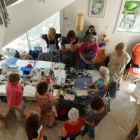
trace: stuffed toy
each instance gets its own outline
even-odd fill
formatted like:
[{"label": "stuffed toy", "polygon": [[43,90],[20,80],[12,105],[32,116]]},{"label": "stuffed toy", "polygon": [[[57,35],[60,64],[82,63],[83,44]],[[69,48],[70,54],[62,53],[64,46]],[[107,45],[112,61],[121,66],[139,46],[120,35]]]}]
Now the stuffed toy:
[{"label": "stuffed toy", "polygon": [[86,36],[83,38],[86,39],[86,38],[89,34],[96,35],[95,27],[92,25],[90,25],[88,30],[86,32]]}]

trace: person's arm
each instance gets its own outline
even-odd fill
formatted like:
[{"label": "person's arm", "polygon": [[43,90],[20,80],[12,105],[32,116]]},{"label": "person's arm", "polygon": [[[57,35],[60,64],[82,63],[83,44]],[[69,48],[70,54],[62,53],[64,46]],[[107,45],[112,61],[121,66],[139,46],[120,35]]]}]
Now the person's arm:
[{"label": "person's arm", "polygon": [[84,119],[84,121],[83,119],[84,123],[91,127],[95,126],[94,125],[94,122],[89,122]]},{"label": "person's arm", "polygon": [[16,106],[12,106],[12,108],[16,110],[24,117],[26,117],[26,115],[23,111],[23,110],[20,109]]},{"label": "person's arm", "polygon": [[70,51],[70,49],[66,48],[62,45],[61,46],[61,51]]},{"label": "person's arm", "polygon": [[71,52],[77,51],[78,47],[77,49],[77,44],[73,44],[73,42],[70,43],[71,47]]},{"label": "person's arm", "polygon": [[40,35],[41,38],[45,41],[46,41],[43,37],[43,35]]},{"label": "person's arm", "polygon": [[67,132],[63,126],[61,130],[61,134],[64,138],[65,137],[67,136]]},{"label": "person's arm", "polygon": [[99,93],[107,89],[107,85],[106,88],[105,88],[101,90],[97,89],[94,89],[91,91]]},{"label": "person's arm", "polygon": [[91,62],[87,61],[84,57],[82,53],[79,53],[79,54],[81,58],[82,60],[83,58],[83,61],[87,64],[91,64]]},{"label": "person's arm", "polygon": [[87,86],[89,87],[93,86],[98,80],[97,78],[97,80]]},{"label": "person's arm", "polygon": [[58,39],[58,43],[63,39],[61,38],[65,35],[62,33],[61,32],[61,36],[59,40]]},{"label": "person's arm", "polygon": [[78,50],[77,46],[78,40],[79,39],[75,38],[70,42],[71,48],[71,52],[77,51]]},{"label": "person's arm", "polygon": [[96,52],[94,56],[91,61],[92,62],[93,62],[97,56],[97,54]]},{"label": "person's arm", "polygon": [[40,133],[40,137],[38,138],[34,138],[31,140],[43,140],[44,132],[44,130],[41,130]]}]

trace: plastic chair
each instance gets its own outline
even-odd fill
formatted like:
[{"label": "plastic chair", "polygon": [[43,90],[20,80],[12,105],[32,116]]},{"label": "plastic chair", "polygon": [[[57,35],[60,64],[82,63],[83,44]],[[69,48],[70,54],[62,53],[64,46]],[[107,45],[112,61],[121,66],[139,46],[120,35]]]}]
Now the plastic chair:
[{"label": "plastic chair", "polygon": [[130,66],[128,70],[127,71],[127,75],[125,80],[127,80],[128,76],[131,75],[132,75],[136,77],[140,77],[140,74],[138,73],[134,73],[133,70],[134,66],[132,65],[135,65],[140,66],[140,43],[139,43],[134,46],[133,51],[132,58],[131,59],[133,60],[133,64],[130,64]]},{"label": "plastic chair", "polygon": [[38,60],[48,61],[52,61],[52,59],[53,59],[51,54],[49,53],[41,53],[40,55],[39,53]]},{"label": "plastic chair", "polygon": [[[124,29],[127,23],[129,26],[129,28],[133,28],[135,23],[137,20],[138,19],[140,18],[140,8],[138,8],[134,11],[125,11],[125,13],[120,24],[121,27],[122,21],[124,23],[123,28]],[[128,13],[133,14],[134,12],[134,17],[132,18],[129,17]]]}]

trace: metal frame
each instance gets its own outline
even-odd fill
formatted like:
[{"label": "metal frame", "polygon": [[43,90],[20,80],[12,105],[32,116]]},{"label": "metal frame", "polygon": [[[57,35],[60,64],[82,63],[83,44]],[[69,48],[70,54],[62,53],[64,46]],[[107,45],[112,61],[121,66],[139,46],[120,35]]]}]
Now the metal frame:
[{"label": "metal frame", "polygon": [[8,24],[10,24],[10,20],[9,16],[6,5],[5,0],[0,0],[0,7],[3,17],[5,25],[5,27],[8,27]]}]

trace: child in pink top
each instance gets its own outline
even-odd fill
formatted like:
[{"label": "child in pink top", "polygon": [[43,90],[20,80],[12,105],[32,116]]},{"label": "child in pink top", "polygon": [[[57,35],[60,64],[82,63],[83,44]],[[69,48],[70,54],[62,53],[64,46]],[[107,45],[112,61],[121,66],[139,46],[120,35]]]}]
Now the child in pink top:
[{"label": "child in pink top", "polygon": [[22,111],[20,110],[23,110],[25,105],[24,101],[22,101],[23,92],[23,88],[19,83],[20,79],[20,75],[19,74],[11,73],[8,78],[9,80],[6,85],[6,89],[7,97],[8,105],[13,108],[16,112],[17,119],[20,121],[24,120],[23,119],[22,115],[21,117]]}]

